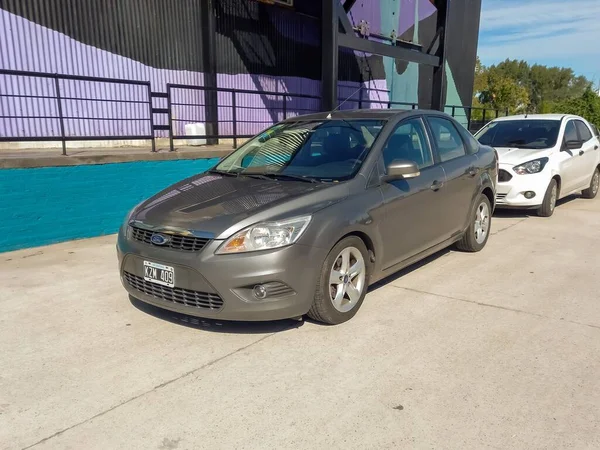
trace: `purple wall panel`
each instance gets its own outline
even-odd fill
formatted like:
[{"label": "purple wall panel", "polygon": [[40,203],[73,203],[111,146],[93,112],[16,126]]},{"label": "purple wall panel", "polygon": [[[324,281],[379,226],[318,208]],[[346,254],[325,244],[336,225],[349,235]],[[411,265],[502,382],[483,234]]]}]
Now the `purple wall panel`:
[{"label": "purple wall panel", "polygon": [[[136,61],[79,42],[67,36],[0,9],[0,26],[5,27],[4,39],[0,39],[0,68],[4,69],[145,81],[150,81],[153,92],[166,92],[167,83],[203,86],[203,73],[152,68]],[[66,136],[139,135],[150,134],[147,103],[147,92],[145,87],[101,82],[62,80],[60,86],[64,116],[72,118],[64,120]],[[253,134],[283,118],[283,98],[259,94],[237,94],[238,133]],[[242,74],[236,75],[218,74],[218,87],[289,93],[320,95],[320,81],[293,77],[277,77]],[[204,103],[204,92],[193,90],[174,91],[173,103],[185,103],[190,106],[173,105],[175,134],[184,135],[186,123],[205,122]],[[0,136],[60,136],[58,120],[54,118],[22,119],[6,119],[0,119]],[[57,117],[56,99],[12,98],[0,97],[1,115],[30,115],[40,117]],[[55,96],[54,79],[0,75],[0,93]],[[287,117],[320,110],[320,100],[291,97],[287,97]],[[219,93],[220,134],[233,134],[231,101],[229,94]],[[167,108],[166,99],[155,98],[152,103],[155,108]],[[166,124],[166,116],[157,114],[154,118],[156,124]],[[296,34],[302,31],[291,26],[286,32]],[[167,136],[165,131],[158,135]]]},{"label": "purple wall panel", "polygon": [[[397,34],[401,35],[414,25],[414,15],[405,11],[414,11],[415,1],[419,1],[419,20],[423,20],[436,12],[435,8],[432,4],[430,0],[378,0],[380,1],[357,1],[353,7],[349,16],[352,23],[356,25],[362,20],[368,21],[371,32],[387,35],[393,30],[382,27],[382,14],[388,14],[393,13],[398,15],[396,22],[397,26],[395,29]],[[399,7],[399,14],[394,11]]]}]

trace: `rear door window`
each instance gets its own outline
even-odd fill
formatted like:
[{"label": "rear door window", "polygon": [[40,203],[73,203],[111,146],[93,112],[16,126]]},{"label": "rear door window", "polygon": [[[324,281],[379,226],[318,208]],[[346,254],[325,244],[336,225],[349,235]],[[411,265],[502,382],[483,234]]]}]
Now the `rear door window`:
[{"label": "rear door window", "polygon": [[579,120],[578,119],[575,123],[576,127],[583,142],[586,142],[592,139],[592,134],[587,125],[583,122]]},{"label": "rear door window", "polygon": [[476,154],[479,150],[479,143],[471,133],[467,129],[463,127],[459,127],[458,129],[463,138],[466,145],[468,155],[469,154]]},{"label": "rear door window", "polygon": [[579,141],[579,137],[577,131],[574,121],[570,120],[572,121],[567,122],[565,130],[565,136],[564,138],[565,142],[572,141]]},{"label": "rear door window", "polygon": [[466,151],[464,143],[458,131],[454,125],[450,120],[439,117],[428,117],[427,120],[430,126],[433,136],[434,141],[436,145],[441,162],[449,161],[466,155]]}]

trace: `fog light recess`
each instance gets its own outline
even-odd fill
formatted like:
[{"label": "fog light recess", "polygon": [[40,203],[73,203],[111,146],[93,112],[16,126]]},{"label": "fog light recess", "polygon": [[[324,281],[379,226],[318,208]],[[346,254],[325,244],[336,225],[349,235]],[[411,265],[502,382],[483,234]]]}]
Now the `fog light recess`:
[{"label": "fog light recess", "polygon": [[536,196],[535,192],[531,191],[527,191],[522,195],[524,195],[526,199],[531,199],[535,197]]},{"label": "fog light recess", "polygon": [[284,297],[295,294],[295,291],[290,287],[284,283],[278,282],[266,282],[268,283],[259,284],[252,286],[252,293],[255,298],[259,300],[269,299],[274,298]]}]

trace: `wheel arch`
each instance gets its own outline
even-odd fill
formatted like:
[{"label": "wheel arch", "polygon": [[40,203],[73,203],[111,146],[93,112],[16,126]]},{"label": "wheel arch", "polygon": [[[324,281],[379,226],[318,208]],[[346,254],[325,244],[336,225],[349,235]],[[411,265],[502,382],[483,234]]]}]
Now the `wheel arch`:
[{"label": "wheel arch", "polygon": [[[552,179],[556,180],[557,184],[558,194],[558,196],[560,196],[562,184],[562,180],[560,175],[558,174],[554,174],[551,179],[552,181]],[[599,166],[600,168],[600,165]]]},{"label": "wheel arch", "polygon": [[368,266],[368,275],[372,275],[374,270],[376,261],[377,261],[376,256],[378,253],[374,242],[370,236],[365,232],[361,230],[351,230],[353,231],[348,231],[342,236],[333,244],[332,248],[336,245],[341,241],[346,238],[354,236],[362,240],[366,247],[368,252],[367,264]]},{"label": "wheel arch", "polygon": [[487,187],[484,187],[481,193],[487,197],[490,202],[491,207],[492,211],[495,209],[495,197],[493,189],[489,186],[485,186]]}]

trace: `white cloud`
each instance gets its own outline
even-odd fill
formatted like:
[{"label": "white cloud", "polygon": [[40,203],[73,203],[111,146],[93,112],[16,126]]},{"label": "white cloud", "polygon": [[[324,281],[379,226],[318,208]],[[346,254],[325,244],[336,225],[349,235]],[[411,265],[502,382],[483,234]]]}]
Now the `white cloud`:
[{"label": "white cloud", "polygon": [[[600,15],[600,0],[528,0],[524,1],[504,0],[483,0],[480,31],[479,54],[484,63],[497,62],[507,58],[534,61],[550,60],[555,61],[565,61],[565,65],[569,65],[569,61],[578,60],[579,72],[600,72],[600,27],[598,22]],[[585,56],[589,57],[589,62],[585,61]]]}]

